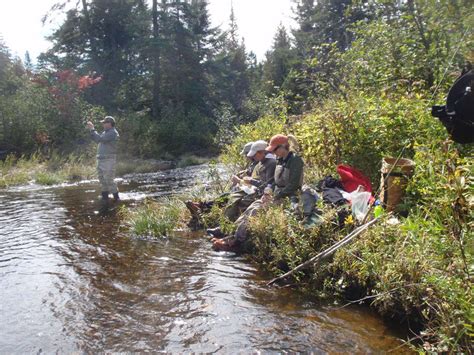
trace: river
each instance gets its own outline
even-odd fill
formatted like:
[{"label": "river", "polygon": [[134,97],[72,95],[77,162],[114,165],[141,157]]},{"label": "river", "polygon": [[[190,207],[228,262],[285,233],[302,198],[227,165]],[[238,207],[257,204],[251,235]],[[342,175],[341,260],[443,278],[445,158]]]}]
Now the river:
[{"label": "river", "polygon": [[[0,190],[0,354],[22,353],[123,352],[199,352],[238,353],[306,352],[321,353],[382,353],[398,347],[401,343],[396,331],[397,325],[388,324],[364,306],[354,306],[342,308],[329,304],[322,304],[295,290],[267,287],[265,283],[269,277],[247,261],[230,253],[212,252],[209,241],[200,234],[182,233],[154,240],[146,240],[129,235],[120,223],[120,215],[115,210],[99,214],[97,181],[48,187],[30,185]],[[125,176],[120,183],[124,205],[135,205],[146,196],[158,197],[179,192],[206,177],[205,168],[199,166],[153,173]]]}]

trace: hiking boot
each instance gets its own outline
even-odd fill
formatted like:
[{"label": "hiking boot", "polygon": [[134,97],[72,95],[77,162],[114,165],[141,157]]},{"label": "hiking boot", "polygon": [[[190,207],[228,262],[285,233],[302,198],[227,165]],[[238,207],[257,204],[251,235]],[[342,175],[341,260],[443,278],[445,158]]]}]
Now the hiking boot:
[{"label": "hiking boot", "polygon": [[230,251],[235,252],[236,248],[233,242],[225,239],[219,239],[215,238],[212,240],[213,244],[213,249],[216,251]]},{"label": "hiking boot", "polygon": [[113,192],[113,197],[115,202],[118,202],[120,200],[119,196],[119,192],[115,192],[114,194]]},{"label": "hiking boot", "polygon": [[321,225],[324,221],[320,214],[313,213],[310,215],[308,215],[303,218],[302,224],[305,229],[308,229],[317,226]]},{"label": "hiking boot", "polygon": [[210,228],[206,230],[207,234],[211,235],[212,237],[219,238],[223,238],[225,235],[222,231],[220,227],[216,227],[218,228]]},{"label": "hiking boot", "polygon": [[108,198],[109,194],[108,192],[102,192],[101,194],[102,198],[100,198],[104,201],[108,201],[109,197]]}]

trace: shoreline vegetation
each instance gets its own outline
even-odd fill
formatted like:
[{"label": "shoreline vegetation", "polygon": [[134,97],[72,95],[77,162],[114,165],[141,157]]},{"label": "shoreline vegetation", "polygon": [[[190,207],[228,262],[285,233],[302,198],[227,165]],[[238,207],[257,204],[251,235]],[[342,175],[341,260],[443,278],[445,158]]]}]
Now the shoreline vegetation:
[{"label": "shoreline vegetation", "polygon": [[[0,162],[0,189],[9,187],[34,183],[41,185],[50,186],[70,182],[76,182],[96,178],[96,160],[91,154],[62,156],[58,154],[52,154],[50,158],[45,158],[38,154],[34,154],[28,157],[24,156],[18,157],[14,155],[10,155]],[[129,174],[135,174],[146,173],[203,164],[207,162],[210,158],[197,156],[190,154],[173,160],[164,160],[146,159],[127,157],[119,158],[116,169],[117,176],[123,176]]]},{"label": "shoreline vegetation", "polygon": [[[244,162],[238,153],[245,142],[268,137],[279,132],[294,134],[299,140],[301,153],[306,163],[305,182],[311,184],[329,174],[336,176],[336,163],[344,162],[361,169],[370,177],[375,191],[379,184],[381,159],[386,156],[395,156],[402,151],[405,158],[413,159],[416,164],[416,171],[409,184],[406,198],[397,213],[398,223],[391,224],[384,218],[349,245],[339,250],[327,261],[298,272],[289,282],[310,292],[316,297],[341,299],[348,302],[367,303],[385,317],[406,324],[410,335],[409,343],[417,350],[429,352],[469,352],[471,348],[473,311],[472,287],[473,257],[472,211],[473,153],[472,146],[461,146],[447,139],[443,129],[427,112],[428,99],[416,94],[380,96],[371,97],[361,93],[355,93],[345,100],[328,101],[317,110],[292,118],[266,116],[251,124],[241,126],[233,142],[224,151],[219,159],[231,170],[242,168]],[[296,217],[287,213],[283,207],[271,207],[250,220],[251,242],[248,251],[249,258],[277,277],[312,257],[339,240],[354,228],[353,220],[347,218],[342,229],[334,222],[336,211],[320,204],[324,223],[306,230]],[[185,197],[176,197],[172,203],[146,205],[128,214],[126,223],[134,234],[160,235],[170,233],[174,222],[180,229],[189,217],[182,202]],[[202,220],[204,227],[223,226],[225,231],[232,232],[232,223],[224,217],[221,208],[214,208]],[[353,107],[366,107],[371,102],[370,112],[356,112]],[[161,219],[171,211],[174,216],[183,216],[172,221],[168,218]],[[406,137],[414,137],[408,144]]]}]

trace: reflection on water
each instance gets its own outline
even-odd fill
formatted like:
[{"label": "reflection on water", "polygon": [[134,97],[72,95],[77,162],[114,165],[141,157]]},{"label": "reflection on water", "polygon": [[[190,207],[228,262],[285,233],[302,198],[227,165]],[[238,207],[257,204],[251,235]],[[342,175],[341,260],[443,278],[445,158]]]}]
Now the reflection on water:
[{"label": "reflection on water", "polygon": [[[0,191],[0,353],[10,353],[122,351],[211,352],[219,351],[223,353],[289,351],[377,353],[395,348],[401,343],[380,319],[363,308],[351,308],[334,311],[292,290],[269,288],[254,266],[233,255],[213,252],[207,240],[199,235],[181,234],[151,242],[130,237],[119,228],[119,217],[115,210],[105,215],[98,214],[97,187],[95,181],[48,188],[29,186]],[[157,197],[181,191],[206,176],[202,167],[184,169],[125,177],[121,184],[125,204],[132,204],[146,196]]]}]

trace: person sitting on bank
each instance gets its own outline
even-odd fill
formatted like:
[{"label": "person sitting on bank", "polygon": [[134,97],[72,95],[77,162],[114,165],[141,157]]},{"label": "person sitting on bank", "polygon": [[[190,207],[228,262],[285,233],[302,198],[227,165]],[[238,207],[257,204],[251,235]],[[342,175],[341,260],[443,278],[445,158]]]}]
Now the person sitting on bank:
[{"label": "person sitting on bank", "polygon": [[[244,156],[247,161],[247,166],[244,170],[240,171],[235,175],[231,178],[232,184],[231,191],[225,193],[218,197],[218,200],[225,204],[228,200],[229,195],[234,191],[239,190],[237,186],[237,181],[245,177],[251,176],[254,169],[258,162],[251,157],[247,156],[254,142],[249,142],[245,144],[240,153],[240,155]],[[199,215],[204,211],[209,210],[213,205],[215,201],[203,201],[197,202],[189,200],[185,202],[186,206],[191,213],[193,219],[198,219]]]},{"label": "person sitting on bank", "polygon": [[[248,158],[252,158],[254,161],[258,162],[253,171],[251,176],[247,176],[241,179],[235,176],[232,181],[242,188],[231,194],[224,213],[231,221],[235,221],[254,201],[262,196],[265,186],[274,184],[274,177],[276,165],[276,161],[273,155],[268,153],[266,149],[268,145],[264,140],[255,141],[247,155]],[[207,233],[213,236],[220,236],[223,234],[219,226],[218,228],[207,229]],[[246,186],[253,188],[245,189]]]},{"label": "person sitting on bank", "polygon": [[244,243],[247,238],[247,231],[249,218],[255,215],[257,211],[272,203],[280,203],[285,198],[289,198],[293,206],[298,204],[298,196],[303,184],[304,167],[304,163],[301,157],[295,152],[297,145],[295,136],[287,136],[280,134],[272,137],[266,151],[274,153],[278,159],[274,175],[274,190],[273,195],[270,189],[266,189],[263,197],[251,204],[236,222],[237,228],[234,235],[220,239],[221,235],[216,235],[216,238],[212,239],[214,250],[231,251],[236,250]]},{"label": "person sitting on bank", "polygon": [[91,121],[87,121],[87,127],[90,131],[91,137],[98,144],[97,157],[97,169],[99,181],[101,185],[101,192],[103,202],[108,202],[109,193],[112,193],[115,201],[119,201],[119,194],[117,186],[114,181],[115,175],[117,148],[117,143],[119,138],[119,134],[115,127],[116,123],[114,118],[111,116],[107,116],[101,121],[104,131],[100,134],[95,130],[94,125]]},{"label": "person sitting on bank", "polygon": [[251,185],[263,190],[263,188],[269,184],[272,185],[274,182],[274,176],[276,164],[275,156],[272,154],[267,152],[266,150],[268,143],[262,140],[260,140],[253,143],[250,150],[247,154],[247,158],[251,159],[257,163],[254,167],[251,174],[242,178],[234,177],[233,182],[240,184],[244,184]]},{"label": "person sitting on bank", "polygon": [[295,137],[291,135],[287,136],[280,134],[272,137],[270,144],[267,148],[268,151],[272,152],[277,156],[278,162],[275,171],[275,180],[274,199],[277,200],[287,197],[289,198],[291,202],[298,202],[298,195],[303,185],[304,169],[304,163],[301,157],[296,152],[297,146],[297,142]]},{"label": "person sitting on bank", "polygon": [[240,155],[245,157],[247,161],[247,166],[244,170],[240,171],[236,174],[237,177],[242,178],[246,176],[251,176],[254,169],[258,162],[253,159],[253,157],[249,157],[248,154],[249,153],[254,142],[247,142],[240,153]]}]

